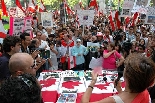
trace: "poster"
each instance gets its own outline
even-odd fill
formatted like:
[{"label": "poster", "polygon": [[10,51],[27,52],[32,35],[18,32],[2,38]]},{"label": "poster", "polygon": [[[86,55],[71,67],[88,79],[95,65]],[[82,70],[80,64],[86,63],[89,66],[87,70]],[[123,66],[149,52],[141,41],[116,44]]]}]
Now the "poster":
[{"label": "poster", "polygon": [[10,18],[8,17],[3,16],[2,19],[2,23],[4,27],[5,30],[8,30],[10,28],[9,25]]},{"label": "poster", "polygon": [[135,0],[133,8],[131,12],[133,13],[138,12],[142,14],[146,14],[147,12],[147,8],[149,5],[151,0]]},{"label": "poster", "polygon": [[122,17],[130,16],[131,15],[131,11],[133,7],[134,3],[134,0],[124,0],[124,2],[122,6],[121,18]]},{"label": "poster", "polygon": [[29,33],[31,36],[32,30],[32,26],[31,28],[32,20],[30,17],[26,17],[24,23],[23,33],[24,32]]},{"label": "poster", "polygon": [[77,17],[78,15],[80,25],[87,25],[88,26],[93,25],[93,23],[95,12],[94,10],[78,10],[77,13]]},{"label": "poster", "polygon": [[15,17],[10,17],[10,35],[16,36],[20,36],[20,35],[23,31],[24,23],[25,21],[24,20],[26,19],[22,18],[16,18],[18,17],[13,18]]},{"label": "poster", "polygon": [[98,52],[98,48],[100,48],[100,44],[98,43],[87,42],[87,49],[88,47],[89,51],[94,52]]},{"label": "poster", "polygon": [[152,7],[148,7],[148,11],[146,15],[145,24],[154,24],[155,22],[155,8]]},{"label": "poster", "polygon": [[41,12],[41,20],[43,27],[46,27],[44,28],[49,27],[53,27],[53,23],[52,19],[53,21],[52,16],[52,12]]},{"label": "poster", "polygon": [[17,17],[17,8],[15,7],[10,7],[9,10],[9,16],[12,17]]}]

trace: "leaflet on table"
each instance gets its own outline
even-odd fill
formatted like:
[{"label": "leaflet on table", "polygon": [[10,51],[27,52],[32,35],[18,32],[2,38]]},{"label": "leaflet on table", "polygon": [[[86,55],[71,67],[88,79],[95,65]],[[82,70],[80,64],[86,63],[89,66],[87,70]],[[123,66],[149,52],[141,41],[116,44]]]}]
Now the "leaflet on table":
[{"label": "leaflet on table", "polygon": [[62,77],[84,77],[84,70],[80,71],[77,71],[67,70],[66,71],[62,71],[61,76]]},{"label": "leaflet on table", "polygon": [[65,93],[61,94],[56,103],[76,103],[77,94],[75,93]]}]

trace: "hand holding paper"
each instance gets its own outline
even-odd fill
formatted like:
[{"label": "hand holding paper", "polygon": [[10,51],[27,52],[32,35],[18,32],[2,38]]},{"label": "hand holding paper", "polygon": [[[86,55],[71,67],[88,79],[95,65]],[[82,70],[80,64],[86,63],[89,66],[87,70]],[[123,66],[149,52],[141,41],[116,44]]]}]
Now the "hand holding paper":
[{"label": "hand holding paper", "polygon": [[99,75],[103,74],[102,73],[102,67],[95,67],[93,70],[93,72]]}]

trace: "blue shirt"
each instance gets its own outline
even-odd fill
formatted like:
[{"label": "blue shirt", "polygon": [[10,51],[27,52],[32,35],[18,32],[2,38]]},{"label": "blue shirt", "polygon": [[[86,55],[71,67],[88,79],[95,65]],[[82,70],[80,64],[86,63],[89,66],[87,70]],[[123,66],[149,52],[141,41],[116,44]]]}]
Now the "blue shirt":
[{"label": "blue shirt", "polygon": [[3,54],[0,58],[0,81],[7,79],[9,76],[10,78],[9,65],[8,67],[9,63],[9,60],[11,56],[10,55],[6,53],[7,54]]},{"label": "blue shirt", "polygon": [[[82,55],[87,55],[88,51],[85,46],[81,45],[78,47],[79,46],[74,46],[71,50],[71,55],[76,57],[76,65],[79,65],[85,62],[84,56]],[[78,54],[81,54],[79,57]]]}]

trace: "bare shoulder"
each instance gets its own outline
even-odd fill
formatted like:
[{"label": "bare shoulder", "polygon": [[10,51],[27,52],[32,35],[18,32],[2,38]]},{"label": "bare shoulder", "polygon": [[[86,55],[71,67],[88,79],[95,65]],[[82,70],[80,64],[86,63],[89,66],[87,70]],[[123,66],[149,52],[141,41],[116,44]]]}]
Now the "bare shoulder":
[{"label": "bare shoulder", "polygon": [[90,103],[116,103],[112,97],[108,97],[106,98],[105,98],[99,101],[93,102]]}]

